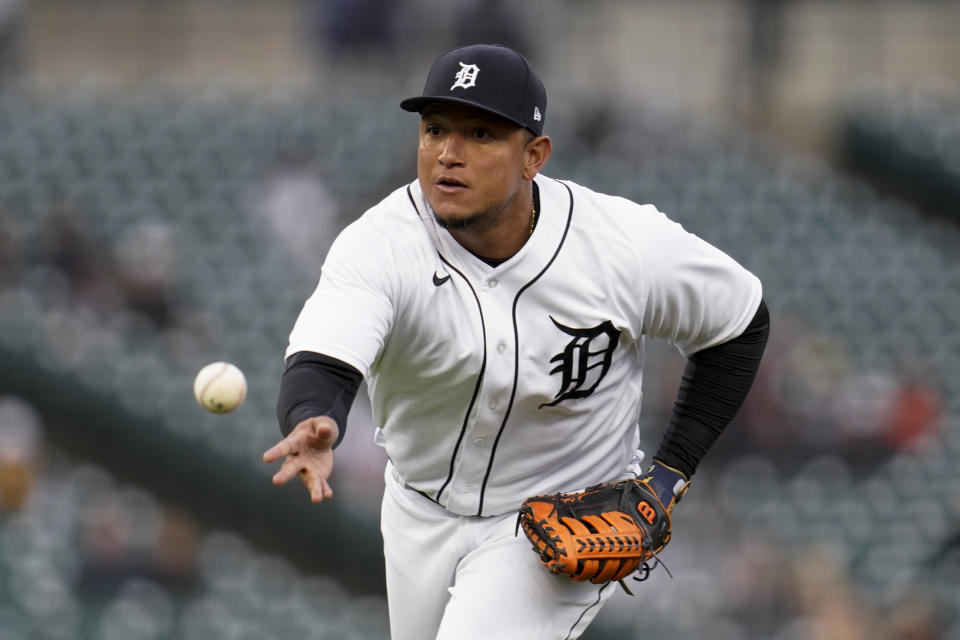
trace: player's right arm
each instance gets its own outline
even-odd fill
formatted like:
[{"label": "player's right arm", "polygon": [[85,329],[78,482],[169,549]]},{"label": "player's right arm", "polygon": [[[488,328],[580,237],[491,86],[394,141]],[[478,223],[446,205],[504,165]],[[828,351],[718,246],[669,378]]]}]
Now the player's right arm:
[{"label": "player's right arm", "polygon": [[312,502],[318,503],[327,498],[331,498],[334,494],[328,481],[333,469],[333,444],[336,440],[339,432],[336,422],[328,416],[317,416],[302,421],[282,440],[263,454],[263,462],[270,463],[285,459],[280,469],[273,477],[273,483],[278,486],[286,483],[295,477],[299,477],[309,492]]},{"label": "player's right arm", "polygon": [[353,366],[328,356],[311,352],[299,352],[289,357],[281,382],[277,405],[277,416],[284,438],[263,455],[264,462],[271,463],[284,459],[282,466],[273,478],[274,485],[282,485],[296,477],[300,477],[315,504],[333,495],[328,479],[333,469],[333,450],[342,439],[350,407],[363,377]]},{"label": "player's right arm", "polygon": [[285,371],[281,379],[277,405],[277,416],[284,439],[264,454],[264,462],[286,461],[274,477],[274,484],[283,484],[298,475],[304,483],[315,503],[331,496],[329,477],[333,467],[333,450],[343,437],[350,407],[362,380],[370,371],[390,333],[394,316],[394,279],[397,271],[390,243],[382,229],[372,222],[369,212],[341,231],[327,254],[317,287],[305,303],[290,334]]}]

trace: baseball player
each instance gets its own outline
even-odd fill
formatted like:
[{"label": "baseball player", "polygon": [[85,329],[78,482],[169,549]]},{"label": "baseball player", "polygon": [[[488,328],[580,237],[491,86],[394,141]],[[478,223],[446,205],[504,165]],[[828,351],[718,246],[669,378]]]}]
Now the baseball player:
[{"label": "baseball player", "polygon": [[[518,510],[527,496],[569,491],[638,475],[669,511],[712,444],[737,411],[752,384],[766,341],[769,323],[759,280],[725,254],[674,223],[652,205],[640,205],[540,173],[552,152],[551,139],[542,134],[547,108],[545,86],[520,54],[499,45],[474,45],[445,52],[431,66],[422,95],[401,101],[402,109],[420,114],[417,180],[399,188],[352,223],[336,239],[324,263],[317,288],[305,304],[291,332],[277,408],[284,439],[264,454],[265,462],[284,461],[272,480],[277,486],[299,476],[315,503],[332,497],[333,452],[343,436],[347,413],[362,379],[367,383],[379,442],[389,455],[381,517],[392,640],[524,638],[578,638],[616,588],[608,581],[573,580],[547,570],[525,536],[516,534]],[[644,337],[668,339],[688,358],[673,416],[645,473],[637,467]]]}]

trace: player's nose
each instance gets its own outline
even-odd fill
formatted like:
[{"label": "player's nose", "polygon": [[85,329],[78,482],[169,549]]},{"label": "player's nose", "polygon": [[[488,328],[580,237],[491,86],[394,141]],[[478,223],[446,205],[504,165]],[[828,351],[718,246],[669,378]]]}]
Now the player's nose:
[{"label": "player's nose", "polygon": [[447,135],[444,140],[438,158],[438,162],[446,167],[461,165],[464,163],[462,141],[459,136],[453,135]]}]

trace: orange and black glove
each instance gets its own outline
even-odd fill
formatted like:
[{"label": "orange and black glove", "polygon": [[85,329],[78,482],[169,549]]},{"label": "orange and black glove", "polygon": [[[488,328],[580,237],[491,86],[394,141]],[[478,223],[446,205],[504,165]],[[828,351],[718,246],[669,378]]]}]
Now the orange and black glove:
[{"label": "orange and black glove", "polygon": [[560,493],[529,498],[522,504],[518,518],[518,528],[522,528],[545,566],[553,573],[565,575],[574,580],[598,583],[617,581],[630,593],[622,579],[635,572],[640,572],[639,580],[645,579],[655,564],[650,563],[671,539],[670,512],[690,483],[682,473],[655,460],[647,473],[642,477],[592,486],[580,492]]}]

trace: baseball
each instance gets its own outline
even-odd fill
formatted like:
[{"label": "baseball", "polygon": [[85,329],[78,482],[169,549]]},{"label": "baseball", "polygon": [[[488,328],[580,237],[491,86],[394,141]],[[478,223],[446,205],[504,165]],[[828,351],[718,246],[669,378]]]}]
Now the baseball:
[{"label": "baseball", "polygon": [[194,381],[194,394],[199,404],[205,409],[211,412],[221,414],[231,412],[241,405],[245,398],[247,390],[247,384],[243,372],[236,366],[228,362],[213,362],[203,367],[197,374]]}]

